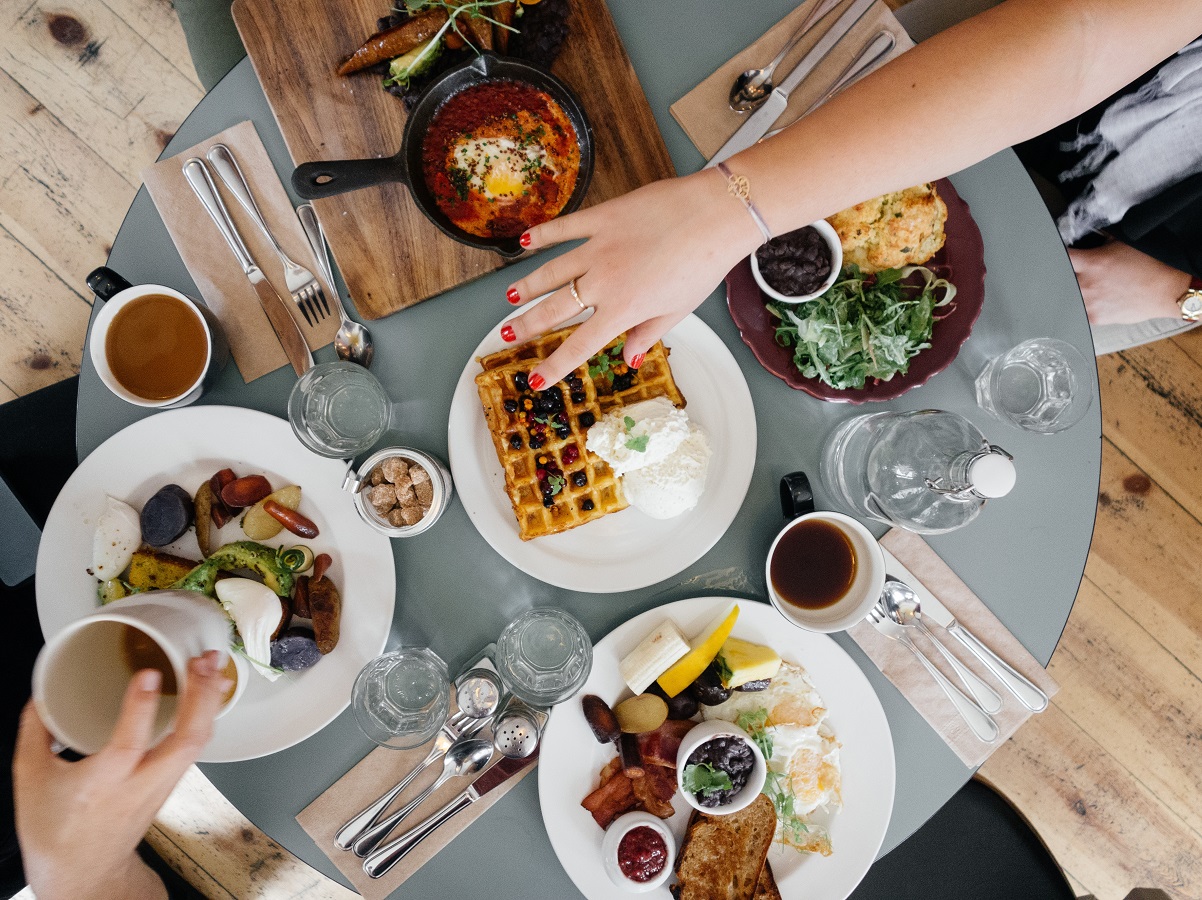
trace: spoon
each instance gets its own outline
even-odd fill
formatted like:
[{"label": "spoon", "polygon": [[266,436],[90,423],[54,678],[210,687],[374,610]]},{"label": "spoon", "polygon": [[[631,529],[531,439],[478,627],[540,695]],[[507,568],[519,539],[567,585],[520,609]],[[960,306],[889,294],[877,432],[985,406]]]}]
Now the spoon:
[{"label": "spoon", "polygon": [[426,788],[416,797],[395,813],[385,818],[368,830],[354,842],[353,849],[357,856],[365,857],[381,843],[391,831],[430,795],[452,777],[478,773],[487,765],[493,754],[493,742],[489,740],[470,739],[457,741],[447,752],[443,765],[443,770],[435,782]]},{"label": "spoon", "polygon": [[773,76],[776,68],[806,34],[811,25],[837,5],[842,0],[821,0],[805,19],[801,25],[790,37],[783,48],[766,67],[749,69],[737,77],[731,89],[729,100],[730,108],[737,112],[749,112],[761,105],[774,89]]},{"label": "spoon", "polygon": [[1002,700],[999,694],[966,667],[950,652],[927,626],[921,616],[921,603],[917,595],[908,585],[892,576],[887,576],[881,598],[890,617],[900,625],[917,628],[932,642],[956,673],[965,688],[985,711],[992,714],[1002,709]]},{"label": "spoon", "polygon": [[339,314],[341,325],[334,339],[335,350],[339,358],[369,368],[374,354],[374,346],[369,330],[348,317],[334,283],[331,265],[322,230],[311,204],[302,204],[296,211],[324,278],[332,293],[332,298]]}]

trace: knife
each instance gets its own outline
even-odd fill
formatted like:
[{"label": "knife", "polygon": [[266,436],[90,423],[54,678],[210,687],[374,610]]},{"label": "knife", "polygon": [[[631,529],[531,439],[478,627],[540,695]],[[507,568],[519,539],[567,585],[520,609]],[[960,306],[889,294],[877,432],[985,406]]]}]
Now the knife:
[{"label": "knife", "polygon": [[476,781],[435,813],[400,837],[378,849],[363,861],[363,871],[372,878],[380,878],[423,840],[457,814],[537,761],[538,752],[530,756],[522,758],[503,758],[478,777]]},{"label": "knife", "polygon": [[1039,713],[1047,707],[1049,699],[1045,693],[998,656],[974,635],[958,622],[954,615],[886,549],[886,572],[906,582],[920,598],[922,615],[941,626],[954,637],[970,652],[1027,708]]},{"label": "knife", "polygon": [[715,154],[704,168],[710,168],[758,142],[771,128],[787,107],[789,93],[829,54],[834,47],[872,7],[877,0],[854,0],[818,41],[774,90],[764,102]]},{"label": "knife", "polygon": [[315,364],[304,337],[284,301],[268,281],[251,256],[236,228],[224,203],[221,199],[203,160],[193,157],[184,162],[183,174],[226,241],[249,280],[272,327],[297,375],[302,375]]}]

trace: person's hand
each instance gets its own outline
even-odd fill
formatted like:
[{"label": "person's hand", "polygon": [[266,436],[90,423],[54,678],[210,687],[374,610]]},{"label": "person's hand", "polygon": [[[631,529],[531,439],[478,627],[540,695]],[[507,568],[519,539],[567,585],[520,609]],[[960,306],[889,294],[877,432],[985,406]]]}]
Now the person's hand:
[{"label": "person's hand", "polygon": [[1180,318],[1179,298],[1188,288],[1192,277],[1120,241],[1112,241],[1096,249],[1069,249],[1070,260],[1077,277],[1091,325],[1129,324],[1156,318]]},{"label": "person's hand", "polygon": [[13,769],[16,827],[28,881],[39,900],[62,898],[138,897],[165,896],[163,884],[136,856],[135,849],[177,782],[198,757],[211,736],[214,720],[230,682],[222,675],[217,650],[190,661],[186,683],[180,697],[175,730],[154,747],[149,747],[159,700],[161,673],[155,670],[138,671],[128,687],[112,740],[101,752],[77,762],[68,762],[52,752],[52,738],[30,700],[22,714]]},{"label": "person's hand", "polygon": [[726,191],[726,181],[717,172],[704,171],[694,175],[653,183],[623,196],[529,229],[527,246],[534,249],[584,237],[586,243],[550,261],[510,287],[507,296],[511,303],[524,303],[554,290],[554,294],[501,328],[504,340],[521,342],[546,332],[581,312],[567,285],[574,279],[583,305],[595,310],[590,318],[529,376],[532,389],[556,383],[597,352],[622,331],[628,332],[622,355],[633,369],[641,365],[643,355],[660,337],[697,307],[719,284],[732,267],[762,242],[761,234],[741,202]]}]

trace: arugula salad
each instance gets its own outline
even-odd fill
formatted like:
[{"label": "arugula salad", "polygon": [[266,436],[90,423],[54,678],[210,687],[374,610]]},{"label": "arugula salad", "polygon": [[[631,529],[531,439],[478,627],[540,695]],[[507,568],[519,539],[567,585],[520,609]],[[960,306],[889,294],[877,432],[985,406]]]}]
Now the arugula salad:
[{"label": "arugula salad", "polygon": [[[780,346],[794,348],[793,361],[803,376],[818,379],[835,389],[862,388],[869,378],[888,381],[896,374],[906,374],[911,358],[929,347],[938,309],[950,307],[956,294],[956,286],[924,266],[893,268],[870,274],[863,273],[856,264],[847,265],[834,285],[817,299],[795,306],[768,302],[767,309],[779,319],[774,336]],[[916,272],[923,277],[921,285],[907,282]]]}]

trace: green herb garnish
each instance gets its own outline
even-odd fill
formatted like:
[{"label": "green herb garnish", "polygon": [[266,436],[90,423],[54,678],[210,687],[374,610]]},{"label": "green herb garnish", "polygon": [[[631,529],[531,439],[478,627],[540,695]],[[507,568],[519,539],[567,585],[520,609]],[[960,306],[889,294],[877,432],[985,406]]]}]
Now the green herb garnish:
[{"label": "green herb garnish", "polygon": [[551,489],[552,496],[556,495],[562,491],[566,483],[566,479],[561,476],[557,476],[553,475],[548,479],[548,483]]},{"label": "green herb garnish", "polygon": [[448,170],[448,177],[460,200],[466,200],[468,196],[470,184],[470,173],[465,169],[458,167],[453,167]]},{"label": "green herb garnish", "polygon": [[[956,293],[955,286],[922,265],[865,274],[855,264],[847,265],[834,285],[817,299],[797,306],[767,303],[767,309],[780,320],[774,335],[778,345],[794,348],[794,363],[804,377],[815,378],[836,389],[862,388],[870,377],[886,382],[896,374],[906,374],[910,359],[929,347],[935,319],[934,310],[951,303]],[[926,279],[921,287],[903,284],[904,280],[917,271]],[[941,287],[944,295],[937,300],[936,293]]]},{"label": "green herb garnish", "polygon": [[[768,768],[763,792],[772,801],[779,821],[784,831],[788,832],[795,843],[802,843],[801,834],[808,832],[808,825],[795,811],[796,798],[787,774]],[[737,718],[735,724],[746,732],[758,746],[766,760],[771,758],[774,746],[772,736],[767,732],[766,723],[770,713],[763,707],[741,713]]]},{"label": "green herb garnish", "polygon": [[687,765],[683,771],[682,780],[683,787],[695,796],[709,796],[720,791],[733,789],[733,784],[728,773],[707,763]]},{"label": "green herb garnish", "polygon": [[636,452],[645,452],[649,442],[649,435],[643,435],[635,436],[630,433],[637,422],[630,416],[625,416],[623,420],[625,431],[628,437],[624,444],[627,448]]}]

